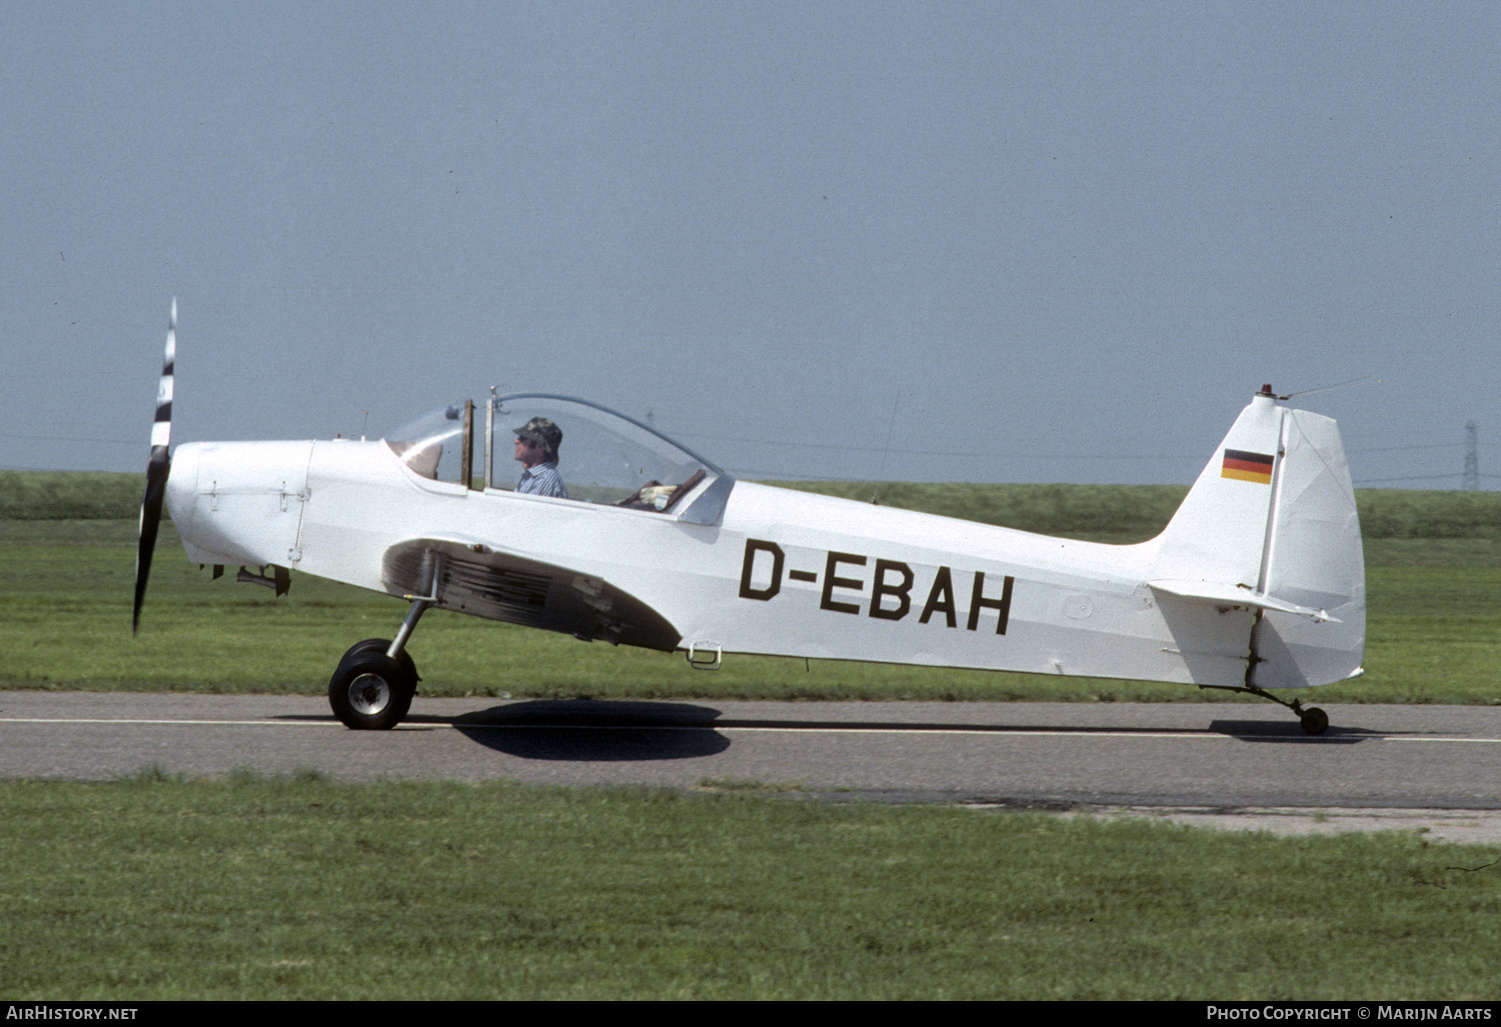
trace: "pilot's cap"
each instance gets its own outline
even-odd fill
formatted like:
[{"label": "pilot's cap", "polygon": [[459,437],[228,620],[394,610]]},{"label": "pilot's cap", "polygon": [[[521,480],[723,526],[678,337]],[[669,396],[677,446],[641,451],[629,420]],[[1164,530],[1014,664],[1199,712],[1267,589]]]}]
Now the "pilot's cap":
[{"label": "pilot's cap", "polygon": [[556,424],[549,419],[541,417],[534,417],[524,425],[513,429],[517,436],[542,445],[551,452],[556,453],[564,435]]}]

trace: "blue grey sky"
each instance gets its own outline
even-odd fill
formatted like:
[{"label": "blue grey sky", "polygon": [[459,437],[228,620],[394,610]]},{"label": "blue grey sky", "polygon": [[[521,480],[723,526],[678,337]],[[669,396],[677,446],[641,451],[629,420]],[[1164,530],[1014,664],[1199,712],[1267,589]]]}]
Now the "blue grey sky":
[{"label": "blue grey sky", "polygon": [[1476,424],[1483,488],[1501,484],[1498,311],[1501,294],[1501,6],[1491,3],[511,3],[5,2],[0,7],[0,339],[5,357],[0,468],[143,470],[170,298],[181,309],[174,441],[379,435],[431,408],[499,388],[580,395],[639,417],[745,477],[1187,484],[1260,383],[1290,393],[1363,379],[1298,401],[1340,420],[1357,485],[1459,488],[1467,421]]}]

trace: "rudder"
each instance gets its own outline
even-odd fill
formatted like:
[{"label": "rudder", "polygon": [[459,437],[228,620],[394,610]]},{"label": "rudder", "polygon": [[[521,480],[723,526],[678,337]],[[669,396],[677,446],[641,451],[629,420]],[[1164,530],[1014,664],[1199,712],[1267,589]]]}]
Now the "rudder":
[{"label": "rudder", "polygon": [[1365,589],[1363,548],[1353,487],[1335,420],[1305,411],[1288,409],[1285,420],[1279,487],[1268,544],[1264,591],[1285,601],[1327,611],[1328,621],[1318,622],[1270,610],[1260,619],[1253,637],[1254,664],[1250,680],[1255,687],[1273,689],[1324,684],[1361,674],[1365,633]]}]

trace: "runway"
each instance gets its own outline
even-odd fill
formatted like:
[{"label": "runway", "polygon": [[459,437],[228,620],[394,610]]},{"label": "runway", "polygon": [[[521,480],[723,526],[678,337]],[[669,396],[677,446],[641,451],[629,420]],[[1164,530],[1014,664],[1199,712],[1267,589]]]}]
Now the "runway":
[{"label": "runway", "polygon": [[512,780],[544,785],[638,785],[689,788],[771,785],[825,798],[939,802],[1115,812],[1294,830],[1426,826],[1439,837],[1501,841],[1501,708],[1387,705],[1327,707],[1332,725],[1322,737],[1306,736],[1291,713],[1269,704],[880,703],[418,699],[407,722],[392,732],[351,732],[334,720],[323,698],[301,697],[25,692],[0,692],[0,776],[108,781],[152,766],[192,776],[223,775],[242,767],[273,776],[311,769],[348,782],[388,779]]}]

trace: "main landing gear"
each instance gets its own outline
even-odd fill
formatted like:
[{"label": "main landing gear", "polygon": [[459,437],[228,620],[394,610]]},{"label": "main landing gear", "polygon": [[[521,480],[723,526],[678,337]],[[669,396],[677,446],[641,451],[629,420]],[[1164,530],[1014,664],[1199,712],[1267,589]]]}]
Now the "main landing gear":
[{"label": "main landing gear", "polygon": [[370,639],[358,643],[346,652],[330,680],[329,699],[334,714],[350,729],[381,730],[395,727],[408,713],[419,678],[412,658],[403,650],[394,658],[388,654],[393,644],[385,639]]},{"label": "main landing gear", "polygon": [[1299,717],[1300,724],[1305,733],[1315,736],[1323,734],[1329,726],[1329,717],[1322,709],[1315,707],[1304,708],[1300,699],[1285,701],[1263,689],[1249,686],[1241,687],[1200,685],[1201,688],[1213,688],[1228,691],[1255,695],[1286,707]]},{"label": "main landing gear", "polygon": [[404,648],[423,612],[436,601],[440,564],[435,558],[432,578],[433,586],[428,596],[407,596],[413,603],[394,640],[370,639],[358,643],[345,652],[329,683],[329,702],[335,716],[351,730],[386,730],[396,727],[407,715],[420,679],[413,660]]}]

